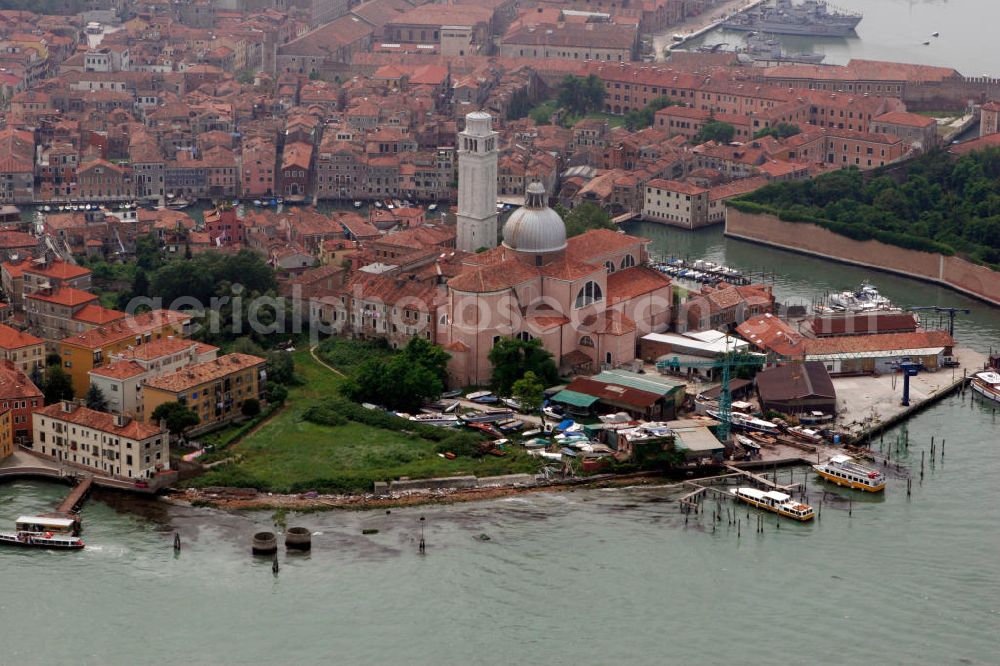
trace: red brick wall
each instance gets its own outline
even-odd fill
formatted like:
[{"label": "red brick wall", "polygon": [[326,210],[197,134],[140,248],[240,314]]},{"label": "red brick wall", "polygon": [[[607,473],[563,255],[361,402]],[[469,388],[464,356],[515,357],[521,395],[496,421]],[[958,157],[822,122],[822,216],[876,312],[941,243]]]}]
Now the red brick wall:
[{"label": "red brick wall", "polygon": [[726,214],[726,235],[756,241],[789,249],[896,272],[906,276],[918,277],[944,284],[996,304],[1000,306],[1000,273],[953,256],[949,257],[892,246],[875,241],[856,241],[814,225],[781,221],[776,216],[745,213],[729,207]]}]

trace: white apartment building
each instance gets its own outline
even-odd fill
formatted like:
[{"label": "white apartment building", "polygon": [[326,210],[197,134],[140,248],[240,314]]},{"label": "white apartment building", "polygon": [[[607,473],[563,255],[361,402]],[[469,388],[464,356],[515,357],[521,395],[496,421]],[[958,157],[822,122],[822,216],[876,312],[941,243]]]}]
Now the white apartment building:
[{"label": "white apartment building", "polygon": [[35,451],[58,460],[88,468],[99,475],[127,479],[150,479],[158,472],[169,470],[169,435],[165,430],[129,417],[95,411],[67,400],[37,410],[33,414],[33,447]]}]

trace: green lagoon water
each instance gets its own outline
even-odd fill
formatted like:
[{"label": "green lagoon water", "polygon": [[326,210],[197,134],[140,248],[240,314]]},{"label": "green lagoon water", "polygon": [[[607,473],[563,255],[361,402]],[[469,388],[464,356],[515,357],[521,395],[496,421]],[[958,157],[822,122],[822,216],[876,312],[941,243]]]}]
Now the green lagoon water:
[{"label": "green lagoon water", "polygon": [[[269,560],[254,560],[249,552],[251,534],[272,524],[268,513],[234,514],[98,495],[84,507],[86,550],[73,554],[0,549],[0,664],[616,664],[1000,664],[1000,444],[994,411],[969,395],[949,398],[910,421],[910,458],[918,462],[932,435],[947,441],[945,454],[906,498],[906,480],[893,471],[884,497],[855,495],[851,515],[844,495],[810,477],[808,501],[825,506],[820,520],[805,526],[768,517],[763,535],[754,534],[743,509],[740,539],[731,527],[693,520],[686,526],[669,488],[642,488],[527,495],[480,503],[371,512],[324,512],[288,518],[318,532],[311,556],[281,556],[281,572],[274,577]],[[641,226],[635,229],[678,254],[706,256],[745,268],[766,266],[779,272],[775,284],[780,299],[809,299],[815,290],[846,289],[868,276],[900,304],[966,303],[976,310],[958,326],[960,340],[983,351],[1000,339],[1000,312],[938,287],[721,238],[719,230],[691,233]],[[18,514],[51,508],[66,491],[61,485],[21,481],[0,486],[0,524],[9,525]],[[426,517],[427,555],[418,555],[419,516]],[[179,557],[171,549],[175,530],[184,542]]]}]

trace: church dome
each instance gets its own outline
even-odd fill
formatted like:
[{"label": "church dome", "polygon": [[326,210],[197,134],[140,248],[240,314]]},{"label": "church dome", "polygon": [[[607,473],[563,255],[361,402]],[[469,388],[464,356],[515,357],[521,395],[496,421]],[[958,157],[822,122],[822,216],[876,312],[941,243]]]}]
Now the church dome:
[{"label": "church dome", "polygon": [[519,252],[540,254],[561,251],[567,247],[565,225],[558,213],[545,204],[546,193],[542,184],[536,181],[531,183],[526,190],[525,205],[513,213],[503,227],[503,246]]}]

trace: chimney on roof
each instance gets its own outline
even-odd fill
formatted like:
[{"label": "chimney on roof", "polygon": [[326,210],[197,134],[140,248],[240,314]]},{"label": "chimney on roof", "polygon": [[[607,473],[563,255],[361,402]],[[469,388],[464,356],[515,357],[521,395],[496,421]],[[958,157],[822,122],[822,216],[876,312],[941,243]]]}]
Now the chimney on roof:
[{"label": "chimney on roof", "polygon": [[76,408],[76,404],[71,400],[61,400],[60,403],[61,411],[64,413],[72,413]]}]

